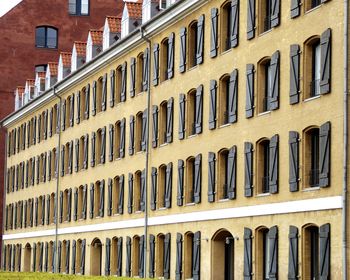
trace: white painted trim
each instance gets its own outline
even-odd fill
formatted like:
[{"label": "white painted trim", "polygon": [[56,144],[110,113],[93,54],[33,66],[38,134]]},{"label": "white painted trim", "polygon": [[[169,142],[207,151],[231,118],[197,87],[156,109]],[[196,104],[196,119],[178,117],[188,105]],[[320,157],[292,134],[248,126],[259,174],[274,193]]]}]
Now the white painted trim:
[{"label": "white painted trim", "polygon": [[[149,218],[147,223],[151,226],[192,222],[203,221],[250,217],[254,217],[268,215],[285,214],[303,212],[329,210],[338,209],[342,208],[342,196],[333,196],[331,197],[319,198],[266,204],[231,208],[195,212],[180,214],[167,215]],[[144,227],[144,219],[142,218],[124,221],[112,222],[88,225],[60,228],[58,230],[58,235],[69,234],[91,232],[120,229]],[[3,235],[3,240],[10,240],[55,235],[55,230],[46,230],[44,231],[37,231],[20,233],[8,234]]]}]

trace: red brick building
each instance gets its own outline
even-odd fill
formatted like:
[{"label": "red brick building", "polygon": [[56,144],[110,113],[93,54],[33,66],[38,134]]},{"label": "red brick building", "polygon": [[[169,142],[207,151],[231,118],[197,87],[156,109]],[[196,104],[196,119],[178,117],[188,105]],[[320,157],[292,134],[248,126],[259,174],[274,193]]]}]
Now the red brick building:
[{"label": "red brick building", "polygon": [[[72,51],[74,41],[78,40],[86,41],[89,29],[94,28],[99,28],[103,26],[107,15],[117,15],[121,14],[123,6],[123,0],[24,0],[0,18],[0,71],[1,75],[0,82],[0,119],[2,119],[14,110],[14,92],[17,86],[23,86],[27,79],[34,79],[36,66],[45,65],[50,61],[58,61],[60,51]],[[0,226],[2,230],[2,206],[4,175],[3,177],[5,148],[5,133],[1,129],[0,134]],[[38,67],[38,71],[43,70]]]}]

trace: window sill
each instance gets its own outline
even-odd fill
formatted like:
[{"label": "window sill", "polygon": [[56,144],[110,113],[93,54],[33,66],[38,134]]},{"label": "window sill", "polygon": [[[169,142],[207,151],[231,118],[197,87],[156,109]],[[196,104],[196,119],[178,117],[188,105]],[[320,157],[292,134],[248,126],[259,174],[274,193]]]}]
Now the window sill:
[{"label": "window sill", "polygon": [[136,211],[135,210],[134,214],[139,214],[143,212],[140,210]]},{"label": "window sill", "polygon": [[309,192],[316,191],[320,190],[320,187],[309,187],[305,188],[301,191],[304,192]]},{"label": "window sill", "polygon": [[221,51],[220,55],[224,55],[232,51],[233,48],[230,47],[229,49],[222,51]]},{"label": "window sill", "polygon": [[188,139],[193,138],[197,136],[197,134],[193,134],[191,135],[190,135],[187,137]]},{"label": "window sill", "polygon": [[157,209],[160,211],[163,211],[168,209],[166,207],[162,207]]},{"label": "window sill", "polygon": [[219,129],[227,127],[231,125],[231,123],[225,123],[227,124],[223,124],[218,127]]},{"label": "window sill", "polygon": [[145,93],[147,92],[145,91],[141,91],[137,93],[136,96],[140,96],[144,94]]},{"label": "window sill", "polygon": [[166,79],[160,79],[160,83],[158,84],[162,85],[160,84],[165,84],[165,83],[170,81],[172,79],[168,78]]},{"label": "window sill", "polygon": [[227,202],[230,200],[227,198],[223,199],[219,199],[218,202],[219,203]]},{"label": "window sill", "polygon": [[261,32],[258,36],[258,37],[263,36],[266,34],[270,33],[271,31],[272,33],[273,27],[269,28],[271,29]]},{"label": "window sill", "polygon": [[321,95],[317,95],[317,96],[310,97],[304,100],[303,102],[309,102],[313,100],[318,99],[322,96]]},{"label": "window sill", "polygon": [[260,193],[255,196],[257,197],[262,197],[271,196],[271,193]]},{"label": "window sill", "polygon": [[187,70],[188,72],[194,70],[199,67],[198,63],[197,65],[192,66]]},{"label": "window sill", "polygon": [[138,151],[135,153],[136,155],[144,153],[144,151],[140,150],[142,151]]},{"label": "window sill", "polygon": [[161,143],[159,147],[161,147],[159,148],[164,147],[169,145],[169,143],[163,143],[162,144]]},{"label": "window sill", "polygon": [[122,215],[118,213],[117,213],[112,214],[113,217],[117,217]]},{"label": "window sill", "polygon": [[263,116],[266,115],[271,114],[272,111],[264,111],[266,112],[262,112],[257,115],[259,118],[259,116]]},{"label": "window sill", "polygon": [[320,4],[315,7],[309,9],[304,12],[304,14],[308,14],[320,8],[322,4]]},{"label": "window sill", "polygon": [[114,159],[116,160],[114,161],[119,161],[123,158],[119,157]]},{"label": "window sill", "polygon": [[187,203],[183,206],[194,206],[196,204],[193,202],[189,203]]}]

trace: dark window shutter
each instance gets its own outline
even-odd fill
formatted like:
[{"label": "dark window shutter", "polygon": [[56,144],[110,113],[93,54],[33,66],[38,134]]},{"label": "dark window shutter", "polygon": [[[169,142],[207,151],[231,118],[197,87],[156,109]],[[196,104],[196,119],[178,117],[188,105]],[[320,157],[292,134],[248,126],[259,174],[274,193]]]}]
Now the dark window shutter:
[{"label": "dark window shutter", "polygon": [[291,104],[295,104],[299,102],[300,84],[300,49],[299,45],[295,44],[290,46],[290,93],[289,95],[290,99],[289,103]]},{"label": "dark window shutter", "polygon": [[141,237],[140,235],[139,248],[139,274],[140,278],[143,278],[144,276],[144,241],[145,239],[143,234]]},{"label": "dark window shutter", "polygon": [[328,187],[330,184],[330,152],[331,130],[331,122],[327,122],[320,126],[319,143],[319,166],[320,170],[319,181],[319,186],[322,187]]},{"label": "dark window shutter", "polygon": [[171,33],[168,39],[168,55],[167,59],[168,65],[167,73],[167,77],[170,79],[174,77],[174,57],[175,51],[174,53],[175,45],[175,34],[173,33]]},{"label": "dark window shutter", "polygon": [[164,242],[164,260],[163,264],[164,278],[166,279],[170,279],[170,260],[171,248],[170,241],[171,236],[170,233],[168,233],[165,235]]},{"label": "dark window shutter", "polygon": [[255,5],[255,0],[248,0],[247,3],[248,7],[247,12],[247,39],[249,40],[254,38],[255,36],[255,20],[256,16]]},{"label": "dark window shutter", "polygon": [[239,38],[239,0],[232,0],[231,3],[231,21],[230,32],[231,48],[234,48],[238,46]]},{"label": "dark window shutter", "polygon": [[86,240],[85,238],[82,242],[81,249],[81,257],[80,270],[82,275],[86,274],[85,273],[85,261],[86,245]]},{"label": "dark window shutter", "polygon": [[185,105],[186,99],[185,94],[180,94],[179,97],[179,132],[179,138],[180,140],[184,139],[185,135]]},{"label": "dark window shutter", "polygon": [[[126,98],[126,94],[127,72],[127,64],[125,61],[122,66],[122,76],[121,87],[120,100],[121,102],[125,102]],[[130,72],[134,74],[134,76],[133,77],[131,73],[131,78],[132,76],[134,80],[135,79],[135,70],[133,70],[134,72]],[[135,90],[135,83],[135,81],[133,85],[134,85],[133,89]],[[135,66],[135,61],[134,63],[134,68]],[[132,81],[134,81],[133,79]]]},{"label": "dark window shutter", "polygon": [[72,243],[72,265],[71,272],[74,276],[76,269],[76,240],[73,240]]},{"label": "dark window shutter", "polygon": [[87,169],[88,165],[88,142],[89,136],[87,133],[84,138],[84,154],[83,169]]},{"label": "dark window shutter", "polygon": [[[44,268],[44,272],[47,272],[48,270],[48,242],[45,242],[45,257]],[[20,271],[20,268],[18,268],[18,271]],[[17,265],[20,265],[20,261],[19,264]],[[20,254],[20,249],[19,252]]]},{"label": "dark window shutter", "polygon": [[121,175],[119,178],[119,190],[118,207],[118,214],[123,214],[124,204],[124,175]]},{"label": "dark window shutter", "polygon": [[210,57],[214,58],[215,57],[217,56],[218,42],[218,9],[216,8],[212,8],[211,11],[211,30]]},{"label": "dark window shutter", "polygon": [[182,278],[182,251],[183,245],[182,241],[183,241],[182,235],[181,233],[177,233],[176,244],[176,262],[175,279],[177,280],[181,280]]},{"label": "dark window shutter", "polygon": [[[57,146],[55,153],[56,154],[55,157],[55,168],[54,173],[56,179],[58,177],[59,161],[59,146]],[[33,175],[33,173],[31,174]],[[33,176],[31,177],[33,178]]]},{"label": "dark window shutter", "polygon": [[[67,112],[66,106],[67,108],[66,104],[66,100],[63,100],[62,106],[62,110],[61,114],[62,118],[61,127],[62,127],[62,131],[65,131],[66,125],[66,110]],[[39,130],[40,132],[40,127],[38,124]],[[40,140],[40,137],[39,138]]]},{"label": "dark window shutter", "polygon": [[245,197],[251,197],[253,193],[253,147],[252,143],[246,142],[244,144],[245,165]]},{"label": "dark window shutter", "polygon": [[67,240],[66,245],[66,257],[65,270],[66,274],[69,274],[69,265],[70,249],[70,240]]},{"label": "dark window shutter", "polygon": [[184,161],[182,160],[178,160],[178,182],[177,199],[177,204],[178,206],[182,206],[183,204],[184,180]]},{"label": "dark window shutter", "polygon": [[129,123],[130,129],[129,146],[129,155],[133,155],[134,153],[134,131],[135,119],[133,115],[132,116],[131,114]]},{"label": "dark window shutter", "polygon": [[129,173],[128,184],[128,213],[130,214],[132,213],[133,199],[133,174],[131,173]]},{"label": "dark window shutter", "polygon": [[73,127],[74,125],[74,94],[72,94],[70,100],[70,106],[69,117],[69,121],[70,127]]},{"label": "dark window shutter", "polygon": [[197,88],[196,93],[196,98],[195,107],[196,105],[195,112],[195,130],[196,134],[198,134],[202,133],[202,129],[203,111],[203,85],[201,85]]},{"label": "dark window shutter", "polygon": [[102,80],[102,88],[101,105],[101,111],[105,111],[107,106],[106,107],[107,99],[107,73],[105,73]]},{"label": "dark window shutter", "polygon": [[114,107],[115,99],[115,70],[112,69],[110,72],[110,107],[112,108]]},{"label": "dark window shutter", "polygon": [[269,279],[277,279],[278,271],[278,230],[277,226],[274,226],[269,229],[268,235],[269,245],[268,251],[269,249]]},{"label": "dark window shutter", "polygon": [[331,279],[330,278],[330,249],[331,251],[330,245],[331,247],[330,238],[330,223],[329,225],[328,223],[321,226],[320,225],[319,234],[319,244],[320,248],[319,255],[320,253],[319,260],[319,270],[320,268],[319,275],[321,280]]},{"label": "dark window shutter", "polygon": [[101,130],[101,145],[100,150],[101,148],[100,153],[100,163],[104,164],[105,163],[106,151],[106,127],[104,126]]},{"label": "dark window shutter", "polygon": [[76,221],[77,221],[78,213],[78,188],[75,188],[74,191],[74,201],[73,216],[73,220]]},{"label": "dark window shutter", "polygon": [[106,238],[106,242],[105,247],[106,245],[105,258],[105,274],[106,276],[110,275],[110,263],[111,247],[111,240],[110,238]]},{"label": "dark window shutter", "polygon": [[59,222],[62,223],[63,219],[63,191],[60,191],[60,199],[59,204],[60,202],[59,211]]},{"label": "dark window shutter", "polygon": [[90,218],[91,220],[94,216],[94,185],[92,182],[90,185],[90,210],[89,215],[90,213]]},{"label": "dark window shutter", "polygon": [[[39,115],[37,120],[38,122],[38,133],[37,142],[40,143],[42,136],[41,134],[42,130],[41,131],[42,125],[41,127],[42,120],[41,115]],[[18,126],[17,131],[17,153],[19,152],[20,148],[20,129]]]},{"label": "dark window shutter", "polygon": [[149,71],[149,50],[147,47],[144,52],[143,61],[143,78],[142,85],[143,91],[147,91],[148,89]]},{"label": "dark window shutter", "polygon": [[90,103],[90,85],[89,83],[86,87],[85,92],[85,109],[84,116],[85,114],[85,119],[89,119]]},{"label": "dark window shutter", "polygon": [[253,116],[254,112],[254,72],[255,72],[253,64],[248,64],[246,68],[246,109],[245,107],[246,113],[246,118],[249,118]]},{"label": "dark window shutter", "polygon": [[107,207],[107,216],[111,216],[112,214],[112,193],[113,181],[110,177],[108,180],[108,190]]},{"label": "dark window shutter", "polygon": [[150,278],[154,278],[155,274],[155,236],[152,234],[150,234],[149,237],[149,272],[149,276]]},{"label": "dark window shutter", "polygon": [[80,151],[79,153],[80,148],[79,143],[79,139],[75,139],[75,172],[78,172],[79,168],[79,157]]},{"label": "dark window shutter", "polygon": [[295,131],[290,131],[289,134],[289,183],[290,191],[293,192],[298,191],[299,177],[299,133]]},{"label": "dark window shutter", "polygon": [[157,185],[157,168],[153,167],[152,166],[151,177],[151,199],[150,203],[151,207],[151,210],[156,210],[156,203]]},{"label": "dark window shutter", "polygon": [[269,187],[270,193],[277,193],[278,191],[278,187],[279,167],[279,137],[276,133],[270,140],[269,149]]},{"label": "dark window shutter", "polygon": [[209,152],[208,157],[208,202],[214,202],[215,200],[215,188],[216,174],[215,165],[216,157],[215,153],[211,152]]},{"label": "dark window shutter", "polygon": [[79,90],[76,94],[77,111],[76,118],[76,123],[78,124],[80,123],[81,107],[80,109],[81,105],[81,99],[80,101],[81,94]]},{"label": "dark window shutter", "polygon": [[321,49],[321,67],[320,74],[321,72],[320,83],[320,94],[325,94],[330,93],[331,89],[331,30],[329,27],[327,30],[322,33],[320,41]]},{"label": "dark window shutter", "polygon": [[180,29],[180,66],[179,64],[180,73],[181,73],[185,72],[186,68],[186,54],[187,50],[186,49],[187,35],[187,31],[185,27],[184,27]]},{"label": "dark window shutter", "polygon": [[301,0],[291,0],[291,18],[295,18],[299,16],[300,14],[300,10]]},{"label": "dark window shutter", "polygon": [[201,175],[202,177],[201,164],[201,154],[200,154],[195,157],[194,168],[194,176],[195,174],[194,183],[194,202],[196,203],[200,203],[201,201],[201,188],[202,182]]},{"label": "dark window shutter", "polygon": [[153,66],[153,85],[156,86],[158,85],[159,81],[159,45],[157,42],[153,47],[153,61],[154,59]]},{"label": "dark window shutter", "polygon": [[148,121],[147,122],[148,116],[148,111],[146,108],[143,112],[142,117],[142,125],[141,142],[141,147],[142,151],[146,151],[147,141],[146,129]]},{"label": "dark window shutter", "polygon": [[119,237],[117,241],[117,257],[118,255],[117,264],[117,272],[116,270],[117,276],[121,276],[122,274],[122,250],[123,238],[121,237]]},{"label": "dark window shutter", "polygon": [[41,220],[41,225],[45,225],[45,196],[42,196],[41,209],[42,207]]},{"label": "dark window shutter", "polygon": [[90,162],[91,167],[94,167],[95,166],[96,154],[96,133],[94,132],[92,132],[91,139],[91,164]]},{"label": "dark window shutter", "polygon": [[125,272],[127,277],[130,277],[131,275],[131,239],[128,235],[126,238],[126,272]]},{"label": "dark window shutter", "polygon": [[196,59],[196,63],[198,64],[202,64],[204,59],[203,54],[204,56],[204,18],[204,14],[199,17],[197,25],[197,46],[196,51],[197,49]]},{"label": "dark window shutter", "polygon": [[217,90],[217,84],[216,80],[211,80],[210,83],[210,90],[209,95],[210,93],[209,108],[209,129],[211,129],[211,130],[216,128],[216,116]]},{"label": "dark window shutter", "polygon": [[105,181],[104,179],[100,181],[100,189],[99,206],[99,215],[100,217],[104,217],[104,205],[105,189]]},{"label": "dark window shutter", "polygon": [[[37,127],[36,129],[37,125],[37,117],[35,116],[33,120],[33,137],[32,142],[33,140],[33,145],[37,144],[36,143],[36,135]],[[16,134],[16,130],[14,130],[14,142],[13,140],[14,146],[14,153],[12,154],[15,154],[15,150]],[[58,133],[59,131],[59,124],[58,126]],[[59,115],[58,117],[58,123],[59,121]],[[59,106],[57,107],[59,108]],[[59,109],[57,110],[59,111]]]},{"label": "dark window shutter", "polygon": [[272,55],[271,60],[272,78],[271,93],[270,91],[271,96],[269,96],[269,103],[270,101],[269,108],[270,110],[274,110],[279,108],[279,59],[280,55],[279,51],[277,51]]},{"label": "dark window shutter", "polygon": [[228,155],[228,160],[227,169],[228,167],[227,173],[228,178],[227,182],[228,198],[230,199],[234,199],[236,196],[236,150],[236,146],[234,146],[230,148]]},{"label": "dark window shutter", "polygon": [[73,140],[71,140],[69,144],[69,150],[68,165],[68,173],[71,174],[72,174],[73,158]]},{"label": "dark window shutter", "polygon": [[83,204],[81,216],[84,219],[86,219],[87,215],[86,216],[87,212],[87,185],[88,184],[84,185],[83,190],[83,201],[82,205]]},{"label": "dark window shutter", "polygon": [[95,81],[93,81],[92,88],[92,109],[91,107],[92,112],[92,116],[95,116],[96,114],[96,105],[97,107],[96,101],[97,95],[96,97],[97,91],[97,82]]},{"label": "dark window shutter", "polygon": [[124,158],[125,154],[125,126],[126,120],[124,117],[120,122],[120,149],[119,154],[120,158]]},{"label": "dark window shutter", "polygon": [[[53,127],[53,109],[51,106],[50,110],[50,114],[49,112],[50,116],[49,127],[48,131],[49,137],[52,137]],[[28,124],[28,138],[29,140],[30,131],[30,127]],[[27,146],[28,148],[29,141],[27,141]],[[29,125],[29,122],[28,123]]]},{"label": "dark window shutter", "polygon": [[57,221],[58,207],[57,195],[58,194],[54,193],[54,212],[53,214],[54,222],[56,225]]},{"label": "dark window shutter", "polygon": [[298,228],[294,226],[290,226],[289,229],[289,250],[288,271],[288,280],[297,280],[298,278],[298,265],[299,267],[298,260]]},{"label": "dark window shutter", "polygon": [[193,277],[193,280],[199,280],[200,278],[200,263],[201,253],[200,249],[201,233],[202,232],[198,231],[194,233],[193,242],[193,269],[192,273]]},{"label": "dark window shutter", "polygon": [[167,108],[166,125],[166,141],[167,143],[171,143],[173,140],[173,104],[174,99],[172,96],[167,102]]},{"label": "dark window shutter", "polygon": [[[44,113],[44,130],[43,132],[45,141],[47,139],[48,123],[48,110],[45,110]],[[25,141],[26,127],[26,123],[24,123],[23,134],[23,149],[25,149]]]},{"label": "dark window shutter", "polygon": [[158,107],[157,105],[153,105],[152,108],[152,146],[153,148],[157,147],[158,141]]},{"label": "dark window shutter", "polygon": [[[36,243],[33,243],[33,256],[32,271],[35,272],[36,270],[36,248],[37,250],[36,246]],[[10,262],[11,260],[9,259],[8,261]]]},{"label": "dark window shutter", "polygon": [[229,104],[228,121],[229,123],[233,123],[237,121],[237,108],[238,88],[238,70],[236,69],[230,74],[229,89]]},{"label": "dark window shutter", "polygon": [[171,162],[167,165],[166,170],[166,182],[165,199],[165,207],[167,208],[171,208],[172,192],[172,164]]},{"label": "dark window shutter", "polygon": [[275,27],[279,25],[280,23],[280,0],[272,0],[271,15],[271,27]]},{"label": "dark window shutter", "polygon": [[[51,202],[50,198],[50,194],[47,195],[46,204],[47,208],[46,215],[46,224],[49,225],[50,225],[50,212],[51,208],[50,203]],[[25,214],[25,219],[26,217],[26,212]],[[26,207],[26,205],[24,206]],[[26,208],[24,209],[26,210]]]},{"label": "dark window shutter", "polygon": [[140,207],[141,211],[145,212],[145,206],[146,202],[145,198],[146,184],[146,176],[145,169],[143,169],[141,173],[141,183],[140,200]]}]

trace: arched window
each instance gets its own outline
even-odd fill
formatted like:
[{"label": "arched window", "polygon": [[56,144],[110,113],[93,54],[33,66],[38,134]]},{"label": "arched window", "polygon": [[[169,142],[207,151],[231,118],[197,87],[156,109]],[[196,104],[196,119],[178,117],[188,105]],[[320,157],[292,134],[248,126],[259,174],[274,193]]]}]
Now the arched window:
[{"label": "arched window", "polygon": [[305,94],[304,99],[320,95],[320,89],[321,67],[321,53],[320,36],[313,36],[305,42],[304,46],[305,50],[305,58],[304,62],[305,72],[305,90],[304,88]]},{"label": "arched window", "polygon": [[318,187],[319,183],[320,170],[319,167],[319,158],[320,150],[319,148],[320,130],[318,127],[310,127],[304,131],[304,144],[303,142],[305,152],[304,155],[304,174],[306,179],[304,183],[304,187]]},{"label": "arched window", "polygon": [[157,205],[159,209],[167,207],[166,206],[165,199],[166,197],[165,195],[166,191],[166,165],[162,165],[159,167],[158,176],[158,194]]},{"label": "arched window", "polygon": [[136,235],[136,236],[133,237],[132,248],[132,276],[140,276],[139,272],[140,264],[140,248],[141,250],[140,243],[140,237]]},{"label": "arched window", "polygon": [[230,80],[230,76],[227,74],[220,79],[219,90],[219,123],[220,125],[224,125],[228,123],[229,103],[229,94]]},{"label": "arched window", "polygon": [[198,28],[198,23],[199,22],[195,21],[190,24],[189,29],[188,44],[189,46],[188,51],[189,49],[188,56],[189,68],[193,67],[197,65],[197,54]]},{"label": "arched window", "polygon": [[261,60],[258,64],[258,91],[258,112],[260,113],[265,112],[270,110],[269,105],[270,102],[269,97],[271,96],[271,92],[272,84],[271,86],[272,76],[271,57],[266,57]]},{"label": "arched window", "polygon": [[232,22],[231,7],[231,1],[227,1],[222,5],[221,10],[222,17],[221,18],[221,50],[224,51],[229,50],[231,47],[231,38],[230,30]]},{"label": "arched window", "polygon": [[195,125],[196,115],[196,90],[194,89],[192,90],[190,90],[187,95],[187,120],[187,136],[195,135],[196,133]]},{"label": "arched window", "polygon": [[269,187],[269,168],[270,152],[269,148],[270,144],[270,140],[265,138],[263,139],[257,143],[257,179],[258,193],[268,193],[270,192]]},{"label": "arched window", "polygon": [[38,48],[57,48],[58,46],[58,29],[53,27],[45,26],[38,26],[40,27],[36,27],[36,40],[35,40],[37,49]]},{"label": "arched window", "polygon": [[303,274],[306,278],[311,279],[318,279],[319,275],[319,227],[313,224],[309,224],[303,228],[303,239],[302,237],[303,245],[303,263],[302,261]]},{"label": "arched window", "polygon": [[193,157],[191,157],[186,160],[186,181],[185,188],[186,186],[185,195],[185,200],[186,204],[190,203],[194,203],[194,190],[195,170],[195,158]]}]

